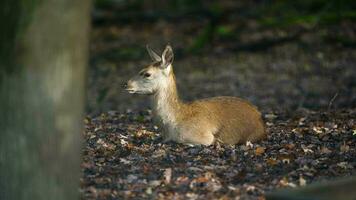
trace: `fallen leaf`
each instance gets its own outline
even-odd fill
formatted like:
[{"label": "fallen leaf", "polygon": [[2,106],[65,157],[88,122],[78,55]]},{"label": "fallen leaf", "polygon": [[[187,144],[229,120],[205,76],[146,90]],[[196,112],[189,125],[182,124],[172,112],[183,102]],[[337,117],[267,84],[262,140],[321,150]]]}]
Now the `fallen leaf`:
[{"label": "fallen leaf", "polygon": [[269,126],[269,127],[274,125],[274,123],[268,122],[266,122],[266,125]]},{"label": "fallen leaf", "polygon": [[247,141],[245,145],[248,147],[253,148],[253,143],[252,143],[249,141]]},{"label": "fallen leaf", "polygon": [[349,166],[348,162],[341,162],[336,165],[339,167],[345,169],[349,168]]},{"label": "fallen leaf", "polygon": [[331,150],[330,150],[326,147],[322,147],[320,151],[321,151],[322,154],[328,154],[332,152]]},{"label": "fallen leaf", "polygon": [[291,144],[286,144],[285,147],[286,148],[290,150],[291,150],[295,148],[295,144],[289,143]]},{"label": "fallen leaf", "polygon": [[282,153],[277,155],[277,159],[280,160],[295,160],[295,154],[292,152],[288,153],[290,152],[286,153]]},{"label": "fallen leaf", "polygon": [[164,180],[165,184],[169,184],[171,182],[172,174],[172,169],[170,168],[166,168],[164,172]]},{"label": "fallen leaf", "polygon": [[131,183],[139,178],[135,175],[131,174],[127,176],[127,180],[130,184]]},{"label": "fallen leaf", "polygon": [[285,177],[283,177],[279,182],[279,183],[281,186],[285,186],[294,187],[292,188],[296,187],[296,184],[293,183],[288,181],[289,180]]},{"label": "fallen leaf", "polygon": [[306,118],[304,117],[303,117],[299,119],[298,125],[301,126],[305,124],[305,122]]},{"label": "fallen leaf", "polygon": [[197,177],[199,178],[195,178],[194,181],[198,183],[200,183],[207,182],[209,179],[205,177]]},{"label": "fallen leaf", "polygon": [[350,146],[346,144],[345,145],[345,141],[344,144],[340,146],[340,151],[343,152],[348,152],[350,150]]},{"label": "fallen leaf", "polygon": [[323,133],[323,129],[320,127],[313,127],[313,131],[318,134],[319,134]]},{"label": "fallen leaf", "polygon": [[265,114],[265,118],[271,120],[272,120],[278,117],[278,116],[272,113],[268,114]]},{"label": "fallen leaf", "polygon": [[203,170],[197,167],[189,167],[188,170],[195,171],[203,171]]},{"label": "fallen leaf", "polygon": [[299,178],[299,185],[301,186],[305,186],[306,185],[306,181],[301,175]]},{"label": "fallen leaf", "polygon": [[189,178],[186,176],[180,176],[182,177],[178,177],[175,182],[176,185],[183,184],[188,184],[189,182]]},{"label": "fallen leaf", "polygon": [[304,152],[304,153],[308,154],[309,153],[313,153],[314,151],[306,146],[305,145],[301,145],[301,147]]},{"label": "fallen leaf", "polygon": [[272,158],[268,158],[266,161],[266,162],[268,165],[272,165],[272,166],[277,164],[279,162],[277,160]]},{"label": "fallen leaf", "polygon": [[131,164],[132,162],[126,159],[122,158],[120,158],[120,162],[124,164]]},{"label": "fallen leaf", "polygon": [[267,148],[261,147],[257,147],[255,150],[255,155],[259,156],[265,153],[265,149]]},{"label": "fallen leaf", "polygon": [[151,180],[151,182],[150,180],[148,184],[152,187],[156,187],[160,185],[161,183],[161,181],[159,180]]},{"label": "fallen leaf", "polygon": [[253,185],[249,185],[246,187],[246,191],[251,192],[255,191],[256,189],[257,188]]},{"label": "fallen leaf", "polygon": [[145,192],[147,193],[145,194],[150,194],[148,195],[152,194],[152,188],[150,187],[148,187]]},{"label": "fallen leaf", "polygon": [[199,195],[191,192],[187,192],[189,193],[186,193],[186,197],[188,197],[190,199],[197,199]]}]

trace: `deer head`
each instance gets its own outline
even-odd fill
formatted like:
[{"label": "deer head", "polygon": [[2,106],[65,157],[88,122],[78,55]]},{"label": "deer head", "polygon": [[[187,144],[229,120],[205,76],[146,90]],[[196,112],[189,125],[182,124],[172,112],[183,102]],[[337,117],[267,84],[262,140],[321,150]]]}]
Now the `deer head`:
[{"label": "deer head", "polygon": [[147,95],[156,93],[160,89],[168,84],[170,80],[173,75],[172,65],[174,54],[173,56],[173,51],[170,45],[167,45],[161,56],[156,53],[148,46],[146,46],[148,52],[153,61],[153,62],[144,68],[135,76],[128,81],[126,85],[126,90],[130,93],[143,94],[147,94]]}]

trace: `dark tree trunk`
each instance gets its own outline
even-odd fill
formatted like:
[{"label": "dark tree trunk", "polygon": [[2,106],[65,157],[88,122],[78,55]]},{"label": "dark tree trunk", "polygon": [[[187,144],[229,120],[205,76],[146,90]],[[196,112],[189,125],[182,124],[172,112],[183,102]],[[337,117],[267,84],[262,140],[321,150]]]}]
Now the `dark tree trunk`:
[{"label": "dark tree trunk", "polygon": [[80,156],[82,121],[84,102],[84,90],[85,70],[87,62],[90,0],[0,0],[0,146],[0,199],[34,199],[39,200],[74,199],[78,198],[80,171]]}]

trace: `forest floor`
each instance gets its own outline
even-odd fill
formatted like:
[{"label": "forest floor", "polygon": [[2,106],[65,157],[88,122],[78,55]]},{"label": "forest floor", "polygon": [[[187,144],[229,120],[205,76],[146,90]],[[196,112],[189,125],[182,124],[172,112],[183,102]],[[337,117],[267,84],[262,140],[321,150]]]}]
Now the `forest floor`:
[{"label": "forest floor", "polygon": [[[91,56],[88,76],[87,115],[85,123],[81,189],[82,199],[264,199],[265,194],[278,188],[303,186],[318,181],[324,181],[356,174],[356,49],[356,24],[346,19],[335,24],[312,26],[308,24],[295,24],[291,26],[264,26],[255,18],[243,17],[233,13],[225,15],[205,42],[203,35],[211,28],[207,17],[197,15],[158,17],[149,12],[133,12],[113,7],[95,10],[91,42]],[[237,96],[249,100],[261,109],[267,128],[268,138],[262,141],[231,146],[216,144],[207,147],[197,146],[193,147],[174,143],[162,143],[158,127],[153,123],[148,98],[144,96],[131,95],[122,90],[122,84],[151,61],[145,51],[145,45],[150,44],[155,50],[162,50],[167,43],[172,44],[175,54],[174,69],[181,98],[188,101],[200,98],[222,95]],[[251,10],[253,6],[235,9]]]},{"label": "forest floor", "polygon": [[264,114],[268,134],[268,138],[260,142],[228,146],[217,143],[208,147],[202,146],[190,146],[172,143],[163,143],[159,132],[152,122],[151,112],[147,111],[139,113],[123,113],[113,112],[103,113],[99,116],[85,119],[85,146],[83,150],[84,158],[82,165],[84,175],[81,182],[83,199],[234,199],[264,199],[265,194],[277,188],[304,186],[316,181],[332,180],[336,178],[355,175],[356,159],[356,109],[324,112],[316,112],[305,110],[299,112],[292,117],[277,113],[268,113]]}]

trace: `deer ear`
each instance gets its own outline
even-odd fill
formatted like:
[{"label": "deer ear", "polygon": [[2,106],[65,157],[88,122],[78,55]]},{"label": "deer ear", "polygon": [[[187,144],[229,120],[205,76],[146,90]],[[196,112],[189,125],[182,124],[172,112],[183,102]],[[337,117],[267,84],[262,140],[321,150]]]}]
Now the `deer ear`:
[{"label": "deer ear", "polygon": [[161,61],[161,57],[156,53],[147,45],[146,44],[146,48],[148,53],[153,61]]},{"label": "deer ear", "polygon": [[173,62],[174,56],[172,48],[170,45],[167,45],[163,53],[162,54],[162,65],[160,65],[164,68],[165,68],[172,64]]}]

